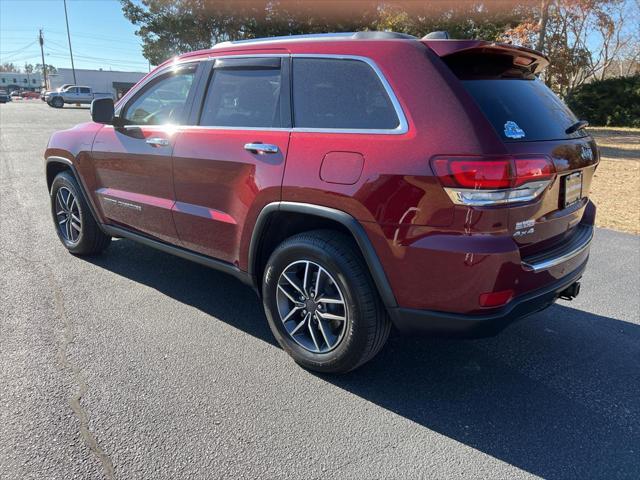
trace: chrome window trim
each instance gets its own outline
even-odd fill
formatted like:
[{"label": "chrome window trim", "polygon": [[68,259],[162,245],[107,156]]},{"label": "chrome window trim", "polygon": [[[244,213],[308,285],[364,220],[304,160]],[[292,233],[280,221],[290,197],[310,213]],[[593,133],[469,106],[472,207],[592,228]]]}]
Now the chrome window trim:
[{"label": "chrome window trim", "polygon": [[[302,54],[291,54],[292,58],[334,59],[341,60],[360,61],[365,63],[372,69],[379,79],[393,106],[398,120],[398,127],[391,129],[351,129],[329,128],[316,128],[296,127],[292,128],[292,132],[313,133],[336,133],[359,134],[375,134],[398,135],[404,134],[408,132],[408,122],[403,110],[398,99],[383,73],[375,62],[371,58],[362,56],[345,54]],[[295,111],[295,105],[293,107]]]},{"label": "chrome window trim", "polygon": [[217,58],[263,58],[267,57],[280,58],[309,58],[360,61],[366,63],[376,74],[391,102],[399,122],[398,127],[391,129],[362,129],[318,128],[295,127],[291,128],[271,127],[241,127],[219,126],[181,125],[128,125],[129,128],[152,127],[156,128],[165,127],[180,130],[185,129],[255,131],[279,131],[297,133],[359,134],[392,135],[399,135],[406,134],[409,130],[407,118],[401,105],[394,91],[375,61],[368,57],[348,54],[308,54],[304,53],[286,54],[271,53],[267,54],[226,54],[220,51],[220,55],[210,56],[205,58],[193,59],[173,63],[156,72],[133,92],[131,91],[122,99],[123,105],[118,107],[115,115],[118,115],[128,100],[128,97],[143,88],[149,82],[171,69],[179,68],[185,65],[201,61],[211,61]]},{"label": "chrome window trim", "polygon": [[[287,132],[291,132],[292,128],[276,127],[236,127],[214,126],[186,125],[164,124],[160,125],[126,125],[118,128],[128,129],[147,128],[153,128],[154,130],[163,129],[171,131],[196,130],[221,130],[244,131],[266,131],[271,132],[276,131]],[[113,125],[104,125],[104,127],[116,128]]]}]

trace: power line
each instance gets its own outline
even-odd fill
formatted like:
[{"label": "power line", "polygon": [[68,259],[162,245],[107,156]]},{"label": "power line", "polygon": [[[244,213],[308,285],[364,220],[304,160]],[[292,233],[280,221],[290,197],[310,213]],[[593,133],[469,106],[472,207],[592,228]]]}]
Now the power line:
[{"label": "power line", "polygon": [[[98,61],[102,61],[116,63],[120,63],[132,65],[147,65],[147,61],[141,61],[121,59],[105,57],[97,57],[89,55],[85,55],[75,54],[74,58],[89,60]],[[67,54],[63,51],[57,49],[53,49],[49,48],[49,51],[55,56],[62,57]]]},{"label": "power line", "polygon": [[37,42],[35,40],[24,47],[11,51],[0,52],[0,54],[6,55],[10,55],[12,54],[21,52],[29,48]]},{"label": "power line", "polygon": [[[138,45],[141,43],[134,38],[126,38],[93,33],[89,32],[74,31],[74,37],[80,37],[90,39],[111,41],[115,41],[119,43],[123,43],[132,42]],[[57,35],[66,36],[66,32],[58,30],[53,30],[47,29],[47,33]]]},{"label": "power line", "polygon": [[[86,59],[82,57],[76,56],[81,62],[90,62],[94,64],[99,63],[105,66],[112,66],[118,68],[130,68],[136,70],[142,70],[141,64],[132,64],[124,62],[121,63],[112,61],[102,61],[90,58]],[[69,57],[66,55],[54,54],[48,54],[51,58],[60,59],[64,59]]]}]

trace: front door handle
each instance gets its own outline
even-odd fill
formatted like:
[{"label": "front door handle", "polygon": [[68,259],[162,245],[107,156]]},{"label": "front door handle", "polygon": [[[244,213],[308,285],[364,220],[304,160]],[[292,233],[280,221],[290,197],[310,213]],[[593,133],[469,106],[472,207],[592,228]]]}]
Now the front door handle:
[{"label": "front door handle", "polygon": [[146,139],[146,143],[149,144],[153,146],[168,146],[169,144],[169,140],[159,137],[151,137]]},{"label": "front door handle", "polygon": [[278,146],[272,144],[254,143],[248,143],[244,145],[244,149],[253,153],[262,154],[274,154],[279,152]]}]

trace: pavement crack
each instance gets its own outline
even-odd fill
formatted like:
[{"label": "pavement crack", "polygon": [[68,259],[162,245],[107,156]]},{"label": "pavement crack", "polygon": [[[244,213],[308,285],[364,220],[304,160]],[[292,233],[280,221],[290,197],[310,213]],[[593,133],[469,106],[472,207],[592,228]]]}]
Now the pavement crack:
[{"label": "pavement crack", "polygon": [[113,463],[110,457],[100,446],[94,434],[90,431],[88,414],[82,405],[81,400],[88,390],[88,385],[81,369],[72,363],[69,357],[69,347],[74,341],[74,329],[73,324],[65,309],[63,292],[55,278],[51,269],[46,263],[26,259],[14,254],[17,257],[30,263],[36,263],[43,267],[54,296],[55,314],[62,321],[63,329],[63,337],[57,353],[57,358],[60,365],[71,373],[73,380],[77,386],[77,391],[69,400],[69,404],[79,423],[79,432],[86,445],[97,458],[101,464],[106,478],[110,480],[115,479]]}]

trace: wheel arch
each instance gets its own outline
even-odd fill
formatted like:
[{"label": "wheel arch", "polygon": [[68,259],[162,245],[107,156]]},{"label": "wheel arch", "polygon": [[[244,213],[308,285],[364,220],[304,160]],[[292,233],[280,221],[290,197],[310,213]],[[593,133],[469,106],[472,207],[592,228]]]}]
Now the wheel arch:
[{"label": "wheel arch", "polygon": [[388,308],[394,308],[398,306],[389,282],[375,250],[364,229],[356,219],[346,212],[332,208],[314,204],[291,202],[274,202],[265,206],[258,216],[250,240],[248,260],[248,271],[255,287],[259,292],[264,267],[269,256],[281,241],[295,234],[305,231],[327,228],[341,231],[353,239],[361,253],[384,305]]},{"label": "wheel arch", "polygon": [[46,168],[45,166],[46,174],[47,187],[50,192],[53,181],[58,174],[64,171],[68,171],[77,178],[71,161],[63,157],[49,156],[46,161]]},{"label": "wheel arch", "polygon": [[51,187],[54,180],[57,175],[62,172],[67,171],[74,177],[80,189],[80,193],[89,207],[91,213],[99,226],[101,225],[100,218],[97,213],[91,197],[87,193],[81,178],[71,160],[67,158],[58,156],[48,156],[46,159],[46,164],[45,168],[46,176],[47,188],[50,193]]}]

